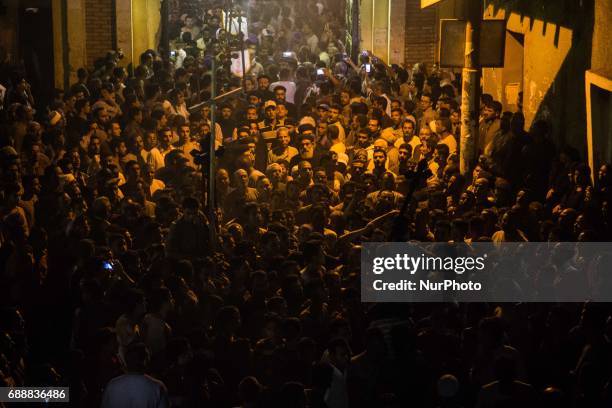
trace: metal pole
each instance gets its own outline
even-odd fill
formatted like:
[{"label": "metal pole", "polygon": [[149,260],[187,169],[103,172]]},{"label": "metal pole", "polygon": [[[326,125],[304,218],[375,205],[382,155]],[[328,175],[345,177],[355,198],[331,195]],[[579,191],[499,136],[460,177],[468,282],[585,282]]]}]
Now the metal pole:
[{"label": "metal pole", "polygon": [[169,0],[162,0],[160,9],[161,19],[161,24],[160,45],[159,47],[162,52],[162,59],[167,62],[169,59],[170,48],[169,27]]},{"label": "metal pole", "polygon": [[240,42],[240,46],[242,69],[242,86],[243,89],[246,93],[246,68],[245,58],[244,45],[245,47],[244,35],[243,37],[241,26],[243,15],[242,9],[239,9],[238,35],[241,40]]},{"label": "metal pole", "polygon": [[468,176],[477,159],[478,139],[478,128],[480,89],[480,80],[481,70],[479,61],[480,29],[483,11],[482,10],[482,0],[468,0],[465,2],[466,12],[466,29],[465,54],[464,67],[462,73],[462,94],[461,117],[460,158],[460,173]]},{"label": "metal pole", "polygon": [[68,35],[68,7],[67,0],[63,0],[61,3],[61,23],[63,59],[62,58],[63,66],[63,77],[64,89],[68,89],[70,85],[70,55]]},{"label": "metal pole", "polygon": [[226,1],[225,10],[225,30],[228,35],[230,33],[231,25],[231,0]]},{"label": "metal pole", "polygon": [[211,67],[212,68],[211,79],[211,95],[210,118],[211,126],[209,146],[209,164],[208,187],[208,207],[210,227],[210,236],[211,248],[216,248],[216,223],[215,200],[215,151],[216,129],[216,104],[215,100],[216,96],[216,57],[213,52]]}]

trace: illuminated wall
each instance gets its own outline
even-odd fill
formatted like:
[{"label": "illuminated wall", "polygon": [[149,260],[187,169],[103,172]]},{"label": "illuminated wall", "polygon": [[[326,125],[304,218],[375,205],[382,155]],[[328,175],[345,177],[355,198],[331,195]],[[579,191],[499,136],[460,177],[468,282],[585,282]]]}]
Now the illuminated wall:
[{"label": "illuminated wall", "polygon": [[160,0],[132,0],[132,15],[133,37],[133,45],[134,61],[138,66],[138,58],[141,53],[148,49],[156,49],[159,42],[161,22],[160,11]]},{"label": "illuminated wall", "polygon": [[591,59],[591,69],[612,80],[612,30],[610,30],[610,22],[612,22],[612,0],[596,0],[594,16],[595,20],[593,32],[593,49]]},{"label": "illuminated wall", "polygon": [[[114,0],[115,8],[114,12],[106,10],[106,14],[111,13],[116,19],[110,23],[100,24],[91,17],[100,7],[100,3],[93,5],[92,0],[52,0],[55,66],[55,87],[64,87],[66,73],[69,83],[76,82],[76,70],[81,67],[91,68],[94,60],[104,56],[106,52],[114,47],[121,48],[126,56],[121,63],[126,66],[134,61],[138,66],[138,56],[147,49],[157,49],[160,23],[160,0]],[[106,40],[94,46],[97,36]],[[66,28],[62,27],[65,21]]]},{"label": "illuminated wall", "polygon": [[[76,82],[76,73],[79,68],[87,65],[87,56],[85,23],[86,19],[85,14],[85,4],[84,0],[52,0],[53,30],[54,57],[55,75],[55,86],[59,88],[64,88],[65,84],[65,78],[70,83]],[[64,31],[63,23],[66,26]]]},{"label": "illuminated wall", "polygon": [[[502,102],[505,110],[516,111],[517,107],[508,100],[508,85],[520,82],[520,88],[523,92],[523,111],[525,115],[527,129],[535,120],[542,119],[551,123],[553,140],[560,146],[566,144],[576,148],[586,157],[586,113],[584,93],[584,73],[589,68],[592,50],[593,16],[593,0],[585,0],[581,3],[547,3],[515,2],[509,10],[504,9],[506,2],[496,1],[497,7],[491,6],[486,9],[484,18],[507,19],[507,31],[517,35],[507,34],[506,41],[505,66],[501,68],[491,68],[483,69],[483,90]],[[524,44],[518,44],[516,39],[521,39]]]},{"label": "illuminated wall", "polygon": [[371,51],[380,58],[391,63],[404,64],[405,10],[405,0],[362,0],[360,4],[360,15],[361,49]]}]

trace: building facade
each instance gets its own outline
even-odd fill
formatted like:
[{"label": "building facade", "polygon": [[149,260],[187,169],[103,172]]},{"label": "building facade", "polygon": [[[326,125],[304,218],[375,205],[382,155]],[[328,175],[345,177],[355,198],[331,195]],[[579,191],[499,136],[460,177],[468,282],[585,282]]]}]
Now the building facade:
[{"label": "building facade", "polygon": [[[589,157],[592,167],[612,160],[612,137],[610,95],[612,84],[612,60],[610,24],[612,20],[612,0],[485,0],[483,19],[500,19],[506,22],[504,57],[504,67],[482,69],[482,90],[501,102],[504,110],[515,112],[522,106],[527,128],[538,119],[546,120],[551,126],[551,136],[557,145],[575,147],[583,157]],[[441,19],[463,19],[466,2],[480,0],[407,0],[403,1],[383,0],[361,0],[361,48],[371,50],[385,60],[409,67],[418,62],[431,66],[439,62],[440,23]]]},{"label": "building facade", "polygon": [[120,63],[126,66],[133,62],[137,64],[138,56],[149,48],[156,49],[159,41],[160,21],[160,0],[4,0],[5,11],[0,17],[0,47],[7,51],[12,61],[23,61],[27,71],[36,71],[32,77],[41,82],[52,83],[59,89],[76,80],[76,71],[82,67],[92,67],[95,60],[105,55],[108,51],[121,49],[125,57]]}]

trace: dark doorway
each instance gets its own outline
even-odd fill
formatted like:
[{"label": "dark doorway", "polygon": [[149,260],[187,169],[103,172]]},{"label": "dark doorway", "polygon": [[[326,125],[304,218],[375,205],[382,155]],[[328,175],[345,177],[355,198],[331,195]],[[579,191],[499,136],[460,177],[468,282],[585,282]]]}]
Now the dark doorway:
[{"label": "dark doorway", "polygon": [[591,116],[592,130],[593,158],[595,173],[602,164],[608,163],[612,163],[612,95],[610,91],[591,84]]},{"label": "dark doorway", "polygon": [[20,5],[19,14],[19,32],[20,56],[24,64],[25,73],[31,84],[33,95],[38,106],[46,106],[51,99],[54,88],[54,63],[53,40],[53,28],[51,2],[41,1],[23,0]]}]

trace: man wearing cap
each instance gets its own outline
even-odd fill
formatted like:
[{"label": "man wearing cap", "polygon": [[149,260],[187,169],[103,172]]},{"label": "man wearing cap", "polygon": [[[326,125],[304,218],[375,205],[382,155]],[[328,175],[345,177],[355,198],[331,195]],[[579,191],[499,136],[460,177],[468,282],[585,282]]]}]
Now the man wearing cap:
[{"label": "man wearing cap", "polygon": [[399,171],[399,151],[395,146],[396,138],[395,134],[391,128],[387,128],[381,132],[379,140],[383,140],[385,143],[380,142],[381,146],[385,149],[387,156],[387,169],[397,175]]},{"label": "man wearing cap", "polygon": [[330,108],[328,104],[322,103],[317,106],[317,111],[319,115],[319,121],[327,122],[329,118],[329,112]]},{"label": "man wearing cap", "polygon": [[275,131],[278,126],[276,115],[277,112],[276,107],[277,109],[276,103],[272,100],[267,100],[264,105],[264,120],[258,123],[258,128],[260,133],[264,140],[266,140],[268,145],[268,149],[269,151],[272,140],[276,138],[276,134]]},{"label": "man wearing cap", "polygon": [[349,177],[350,175],[350,180],[358,183],[362,182],[363,175],[365,174],[367,161],[367,156],[366,152],[362,149],[351,162]]}]

